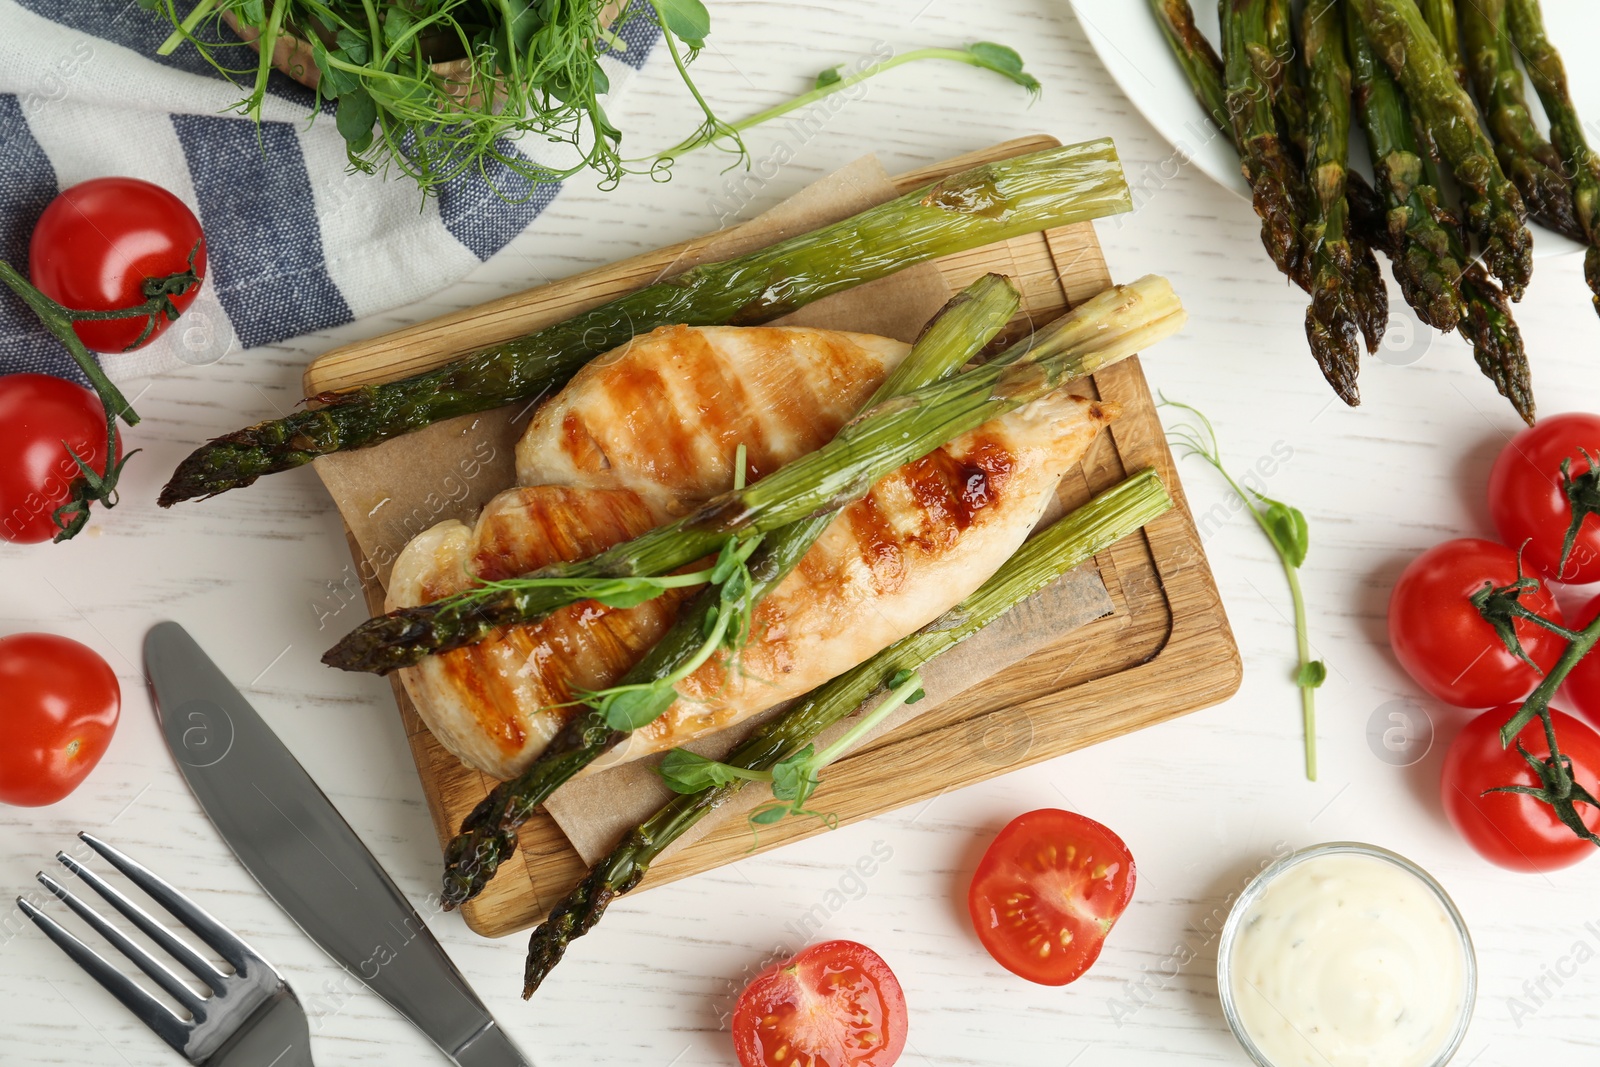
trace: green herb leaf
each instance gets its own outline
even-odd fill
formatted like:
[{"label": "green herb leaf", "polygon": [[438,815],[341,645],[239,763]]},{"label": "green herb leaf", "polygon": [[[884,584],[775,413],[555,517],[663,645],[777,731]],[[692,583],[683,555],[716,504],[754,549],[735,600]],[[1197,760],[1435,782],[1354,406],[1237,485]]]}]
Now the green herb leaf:
[{"label": "green herb leaf", "polygon": [[[369,60],[371,52],[367,38],[346,27],[340,27],[336,34],[335,41],[338,51],[346,61],[355,64],[365,65]],[[393,8],[390,13],[401,9]]]},{"label": "green herb leaf", "polygon": [[319,37],[313,37],[310,42],[313,60],[320,74],[319,91],[323,97],[335,99],[360,87],[360,82],[347,72],[337,67],[330,61],[332,55]]},{"label": "green herb leaf", "polygon": [[824,89],[841,81],[842,77],[839,66],[835,66],[822,71],[816,76],[813,87],[815,89]]},{"label": "green herb leaf", "polygon": [[377,107],[370,94],[362,87],[341,93],[336,111],[336,124],[339,132],[345,139],[351,154],[359,154],[367,150],[373,142],[375,125],[377,120]]},{"label": "green herb leaf", "polygon": [[703,47],[705,38],[710,30],[710,14],[701,0],[652,0],[666,29],[696,52]]},{"label": "green herb leaf", "polygon": [[607,694],[602,701],[600,709],[610,727],[615,730],[628,731],[640,729],[657,719],[676,699],[676,690],[669,686],[648,686],[615,690]]},{"label": "green herb leaf", "polygon": [[547,22],[541,5],[523,0],[506,0],[507,8],[510,15],[507,26],[511,41],[516,51],[520,52],[526,49],[529,41]]},{"label": "green herb leaf", "polygon": [[739,541],[735,538],[729,538],[724,544],[711,571],[710,582],[714,584],[724,584],[734,572],[742,565],[742,561],[739,557]]},{"label": "green herb leaf", "polygon": [[773,794],[776,799],[790,802],[795,807],[802,805],[815,789],[818,783],[816,770],[809,764],[815,754],[814,745],[809,745],[775,765],[772,770]]},{"label": "green herb leaf", "polygon": [[1320,688],[1326,680],[1327,672],[1325,664],[1319,660],[1314,660],[1303,664],[1296,676],[1296,684],[1303,688]]},{"label": "green herb leaf", "polygon": [[749,822],[756,825],[769,825],[781,821],[788,813],[790,809],[787,804],[770,804],[753,811],[748,818]]},{"label": "green herb leaf", "polygon": [[1041,86],[1037,79],[1024,71],[1022,58],[1016,51],[1006,46],[990,42],[979,42],[968,46],[967,51],[981,67],[1000,74],[1036,95],[1041,91]]},{"label": "green herb leaf", "polygon": [[737,769],[684,749],[670,750],[656,770],[667,786],[675,792],[682,794],[696,793],[708,788],[725,786],[741,778],[749,777],[750,772],[739,773]]},{"label": "green herb leaf", "polygon": [[653,578],[629,578],[601,584],[581,590],[586,597],[608,607],[623,609],[634,607],[660,596],[668,588]]},{"label": "green herb leaf", "polygon": [[1277,550],[1293,567],[1298,568],[1304,564],[1309,549],[1309,535],[1307,522],[1302,512],[1298,509],[1267,497],[1252,490],[1252,494],[1265,508],[1262,512],[1267,534]]},{"label": "green herb leaf", "polygon": [[406,48],[408,39],[417,32],[417,23],[412,11],[402,4],[385,4],[382,26],[385,45],[391,49]]}]

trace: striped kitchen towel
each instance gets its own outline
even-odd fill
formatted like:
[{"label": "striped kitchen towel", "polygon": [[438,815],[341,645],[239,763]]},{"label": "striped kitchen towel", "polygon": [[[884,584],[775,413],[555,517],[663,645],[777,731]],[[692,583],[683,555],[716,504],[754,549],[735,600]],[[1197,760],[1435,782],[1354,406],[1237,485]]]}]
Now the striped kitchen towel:
[{"label": "striped kitchen towel", "polygon": [[[260,126],[228,109],[245,95],[188,44],[163,57],[154,54],[172,26],[132,0],[0,0],[0,257],[25,272],[28,239],[36,219],[59,190],[95,176],[122,175],[144,178],[172,191],[196,211],[208,239],[209,276],[196,303],[180,322],[147,348],[105,359],[106,371],[118,380],[214,361],[230,349],[268,344],[408,303],[458,280],[532,224],[559,192],[558,184],[532,189],[513,172],[462,175],[426,201],[408,177],[347,173],[345,145],[327,108],[312,122],[314,94],[275,72]],[[0,286],[0,374],[28,370],[82,379],[71,359],[14,295]],[[612,86],[609,102],[648,56],[661,32],[652,18],[626,19],[620,36],[626,47],[602,59]],[[545,143],[519,147],[538,162],[561,164]],[[253,68],[255,55],[241,44],[229,67]]]}]

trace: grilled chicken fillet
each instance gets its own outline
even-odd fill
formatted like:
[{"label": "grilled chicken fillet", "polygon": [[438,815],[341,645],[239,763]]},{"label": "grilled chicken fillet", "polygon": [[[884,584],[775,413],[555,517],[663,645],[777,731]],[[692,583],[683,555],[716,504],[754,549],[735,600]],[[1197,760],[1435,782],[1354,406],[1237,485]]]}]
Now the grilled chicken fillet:
[{"label": "grilled chicken fillet", "polygon": [[[507,491],[489,504],[475,527],[444,523],[413,539],[393,568],[388,607],[421,604],[468,586],[470,573],[490,578],[522,573],[555,561],[582,558],[636,534],[730,487],[736,446],[744,442],[754,477],[828,441],[902,357],[906,346],[882,339],[812,330],[673,327],[656,331],[592,365],[538,413],[518,448],[519,476],[538,487]],[[678,686],[680,700],[603,762],[612,763],[687,743],[813,688],[932,620],[976,589],[1020,546],[1048,504],[1060,475],[1079,461],[1100,428],[1114,417],[1113,406],[1058,392],[989,423],[887,476],[868,496],[842,510],[792,574],[756,609],[749,641],[736,658],[715,657]],[[584,603],[399,672],[418,710],[447,747],[469,764],[499,778],[513,777],[532,762],[569,715],[574,693],[612,685],[666,632],[680,600],[664,598],[622,611]]]}]

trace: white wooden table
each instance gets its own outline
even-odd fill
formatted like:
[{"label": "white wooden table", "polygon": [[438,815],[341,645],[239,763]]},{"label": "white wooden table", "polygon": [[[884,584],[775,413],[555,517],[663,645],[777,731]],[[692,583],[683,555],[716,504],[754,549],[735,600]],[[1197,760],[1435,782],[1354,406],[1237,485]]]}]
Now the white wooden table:
[{"label": "white wooden table", "polygon": [[[530,1004],[519,1001],[523,940],[481,941],[450,915],[429,924],[535,1063],[683,1067],[734,1062],[724,1022],[734,993],[777,944],[840,936],[871,943],[896,969],[911,1003],[911,1040],[903,1063],[1035,1067],[1244,1062],[1218,1011],[1214,938],[1230,897],[1275,851],[1333,838],[1371,840],[1421,861],[1453,892],[1475,935],[1482,977],[1476,1016],[1459,1064],[1592,1063],[1600,1037],[1600,920],[1595,863],[1544,877],[1504,873],[1479,860],[1446,825],[1435,793],[1444,742],[1467,716],[1420,699],[1387,649],[1383,611],[1391,582],[1411,555],[1448,536],[1491,533],[1481,491],[1494,454],[1519,424],[1455,338],[1439,340],[1412,366],[1366,362],[1360,411],[1335,403],[1305,349],[1303,303],[1264,258],[1247,205],[1181,165],[1110,83],[1064,2],[715,0],[712,41],[697,73],[725,116],[746,114],[803,88],[819,68],[879,49],[996,40],[1018,47],[1047,90],[1032,108],[1017,88],[968,67],[915,65],[874,84],[806,137],[780,126],[749,137],[756,160],[793,158],[752,190],[745,217],[855,156],[875,150],[893,172],[1035,130],[1069,141],[1112,134],[1140,191],[1139,213],[1099,228],[1115,276],[1166,273],[1190,308],[1190,328],[1145,361],[1153,385],[1212,414],[1236,469],[1285,454],[1266,486],[1309,514],[1313,545],[1305,573],[1315,643],[1331,670],[1320,700],[1322,781],[1303,780],[1286,589],[1271,551],[1206,467],[1186,464],[1187,490],[1206,522],[1207,548],[1248,668],[1242,692],[1226,705],[682,883],[622,899]],[[344,975],[255,887],[200,812],[160,743],[139,668],[141,636],[159,618],[183,621],[246,692],[414,900],[435,888],[439,855],[386,683],[323,669],[317,656],[360,615],[341,591],[351,571],[336,512],[309,470],[274,477],[247,491],[163,513],[152,504],[159,483],[195,442],[292,405],[302,365],[326,348],[711,229],[729,178],[711,153],[682,161],[670,185],[636,180],[609,195],[573,182],[536,227],[467,280],[413,307],[154,381],[138,402],[146,421],[129,439],[147,451],[129,467],[121,507],[68,547],[0,548],[0,632],[49,629],[91,644],[110,660],[124,685],[123,721],[107,758],[76,795],[45,810],[0,809],[0,891],[15,896],[81,828],[110,838],[189,891],[284,969],[310,1010],[319,1063],[397,1065],[445,1062],[406,1022]],[[963,902],[969,875],[992,833],[1018,812],[1051,804],[1075,808],[1114,827],[1138,857],[1139,891],[1096,968],[1063,990],[1030,986],[1000,971],[972,937]],[[0,1063],[168,1064],[167,1050],[7,906],[0,921]],[[1520,310],[1544,412],[1600,408],[1600,333],[1575,259],[1544,262]],[[675,77],[659,55],[613,115],[637,149],[669,143],[692,119]],[[1402,769],[1374,754],[1368,723],[1396,708],[1432,720],[1441,739],[1421,762]],[[851,876],[858,858],[887,855],[869,880]]]}]

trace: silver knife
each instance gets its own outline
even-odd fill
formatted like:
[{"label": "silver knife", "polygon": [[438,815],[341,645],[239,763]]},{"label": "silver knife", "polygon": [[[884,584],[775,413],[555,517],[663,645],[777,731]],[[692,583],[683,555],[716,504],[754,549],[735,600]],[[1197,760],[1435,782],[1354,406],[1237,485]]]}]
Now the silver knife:
[{"label": "silver knife", "polygon": [[164,737],[192,791],[231,849],[275,902],[330,956],[405,1016],[461,1067],[528,1067],[528,1062],[487,1011],[404,895],[283,743],[180,625],[168,621],[152,628],[145,641],[146,667]]}]

